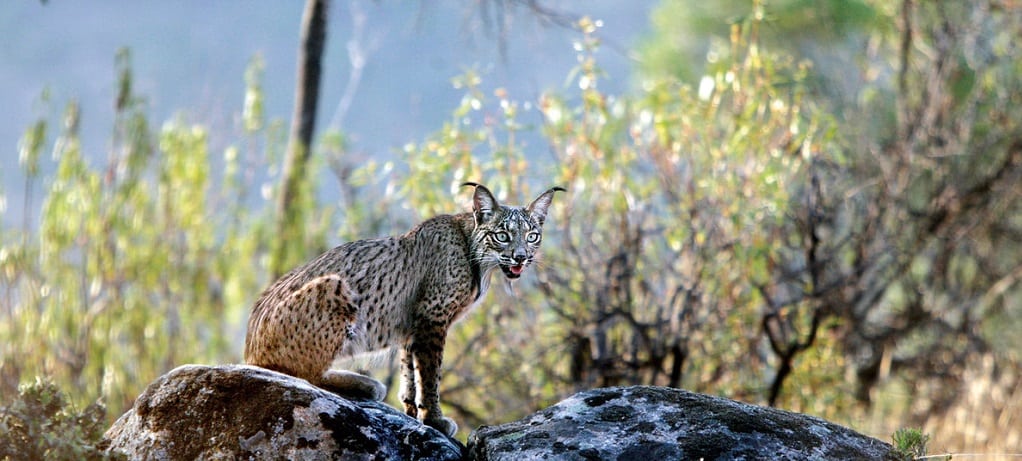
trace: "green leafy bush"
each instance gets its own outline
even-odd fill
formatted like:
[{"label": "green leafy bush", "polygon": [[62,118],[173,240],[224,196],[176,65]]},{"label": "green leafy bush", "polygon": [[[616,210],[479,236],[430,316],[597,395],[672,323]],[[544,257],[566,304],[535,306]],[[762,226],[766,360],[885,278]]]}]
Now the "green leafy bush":
[{"label": "green leafy bush", "polygon": [[925,456],[927,452],[927,446],[929,442],[929,436],[925,434],[918,428],[900,428],[892,436],[895,448],[900,456],[907,460],[911,460]]},{"label": "green leafy bush", "polygon": [[38,377],[35,382],[19,386],[17,399],[0,409],[0,460],[96,460],[121,459],[117,456],[105,453],[97,446],[107,425],[105,407],[99,402],[91,404],[79,412],[53,382]]},{"label": "green leafy bush", "polygon": [[[257,181],[273,181],[259,172],[273,170],[268,165],[282,145],[279,124],[259,122],[258,104],[246,105],[245,128],[238,144],[227,147],[220,158],[210,151],[208,129],[178,116],[155,129],[148,120],[145,99],[133,92],[129,54],[122,52],[116,60],[120,81],[110,151],[104,164],[94,165],[79,142],[79,109],[73,101],[67,105],[54,140],[43,139],[51,122],[45,117],[30,129],[23,143],[27,159],[43,161],[38,151],[52,144],[55,173],[44,181],[46,187],[38,229],[0,229],[0,343],[0,398],[9,395],[25,377],[47,375],[62,387],[81,390],[68,398],[80,404],[102,397],[116,414],[126,410],[149,381],[181,364],[239,362],[247,309],[266,281],[265,261],[260,260],[270,240],[257,191],[273,189]],[[309,223],[311,239],[299,243],[310,252],[322,247],[322,222]],[[248,75],[248,93],[258,93],[258,60]],[[25,175],[31,180],[37,167],[25,161]]]}]

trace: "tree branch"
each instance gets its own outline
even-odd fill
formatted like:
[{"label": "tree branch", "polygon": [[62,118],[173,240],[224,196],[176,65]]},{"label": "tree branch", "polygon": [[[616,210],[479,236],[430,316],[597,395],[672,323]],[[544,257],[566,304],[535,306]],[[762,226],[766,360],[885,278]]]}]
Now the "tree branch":
[{"label": "tree branch", "polygon": [[276,279],[288,269],[287,242],[304,242],[304,225],[298,200],[301,193],[301,183],[306,180],[306,168],[311,151],[310,147],[314,133],[322,67],[322,56],[326,41],[327,13],[328,0],[308,0],[304,9],[301,37],[301,45],[299,49],[295,102],[287,149],[282,170],[281,187],[276,205],[276,218],[277,242],[271,256],[271,276]]}]

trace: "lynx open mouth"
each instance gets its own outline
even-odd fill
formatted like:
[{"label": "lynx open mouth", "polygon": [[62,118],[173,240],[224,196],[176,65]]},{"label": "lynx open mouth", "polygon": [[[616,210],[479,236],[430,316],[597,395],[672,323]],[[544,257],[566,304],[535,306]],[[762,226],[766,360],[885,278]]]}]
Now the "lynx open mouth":
[{"label": "lynx open mouth", "polygon": [[519,278],[525,269],[525,265],[514,265],[510,266],[504,265],[500,266],[506,277],[513,279]]}]

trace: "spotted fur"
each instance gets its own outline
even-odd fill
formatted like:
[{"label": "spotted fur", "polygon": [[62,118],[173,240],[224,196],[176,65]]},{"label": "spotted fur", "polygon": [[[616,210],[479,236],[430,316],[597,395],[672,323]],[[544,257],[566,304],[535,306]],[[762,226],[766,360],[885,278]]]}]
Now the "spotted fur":
[{"label": "spotted fur", "polygon": [[336,359],[397,346],[401,349],[402,381],[400,396],[406,413],[453,436],[458,425],[443,416],[439,407],[440,368],[447,329],[485,295],[493,271],[498,270],[509,280],[517,279],[533,261],[542,241],[542,229],[554,192],[565,190],[557,186],[546,191],[526,207],[501,206],[486,187],[473,183],[464,184],[474,187],[472,212],[437,216],[427,220],[401,236],[356,241],[340,245],[288,273],[272,284],[255,303],[249,321],[245,349],[245,362],[286,373],[339,393],[383,400],[387,389],[378,381],[356,373],[329,369]]}]

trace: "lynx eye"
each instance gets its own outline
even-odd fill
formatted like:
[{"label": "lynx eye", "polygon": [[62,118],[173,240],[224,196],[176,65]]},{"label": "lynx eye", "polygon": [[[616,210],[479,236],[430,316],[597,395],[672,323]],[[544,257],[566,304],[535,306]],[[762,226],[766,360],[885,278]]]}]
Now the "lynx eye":
[{"label": "lynx eye", "polygon": [[530,232],[532,233],[528,233],[526,237],[526,241],[531,244],[537,243],[539,242],[541,238],[541,234],[540,234],[536,232]]},{"label": "lynx eye", "polygon": [[505,244],[510,242],[510,235],[506,232],[499,232],[494,234],[494,238],[498,243]]}]

